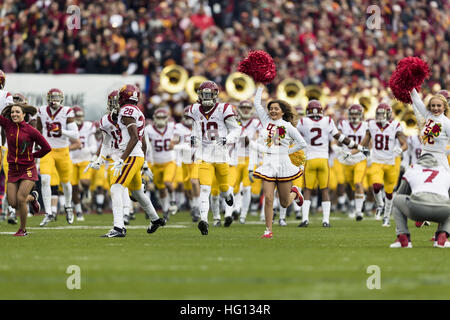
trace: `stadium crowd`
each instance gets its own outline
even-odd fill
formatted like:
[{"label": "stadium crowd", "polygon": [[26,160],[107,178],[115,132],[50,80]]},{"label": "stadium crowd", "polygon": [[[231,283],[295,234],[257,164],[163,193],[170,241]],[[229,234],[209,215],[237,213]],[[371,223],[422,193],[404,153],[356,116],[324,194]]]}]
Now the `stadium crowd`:
[{"label": "stadium crowd", "polygon": [[[148,102],[146,115],[151,117],[151,96],[158,93],[159,72],[165,65],[176,63],[186,68],[190,74],[202,74],[223,88],[229,74],[235,70],[239,61],[250,50],[264,50],[273,56],[277,67],[277,78],[268,88],[272,96],[275,92],[276,85],[286,77],[295,77],[306,85],[319,84],[330,89],[332,95],[344,88],[349,92],[375,87],[379,92],[387,87],[387,82],[398,60],[406,56],[419,56],[432,67],[431,77],[426,84],[430,87],[437,83],[443,88],[450,88],[449,41],[450,19],[447,14],[450,4],[446,1],[378,1],[381,17],[380,28],[372,30],[365,25],[372,13],[366,9],[373,3],[367,0],[342,1],[230,0],[185,0],[151,1],[137,0],[109,1],[64,0],[60,1],[42,0],[4,0],[0,13],[0,31],[2,35],[0,54],[1,69],[7,72],[51,73],[56,74],[69,73],[144,74],[151,77],[150,92],[145,92]],[[69,5],[78,5],[81,15],[80,28],[69,29],[65,21],[73,12],[66,12]],[[173,101],[169,99],[168,104],[173,108]]]}]

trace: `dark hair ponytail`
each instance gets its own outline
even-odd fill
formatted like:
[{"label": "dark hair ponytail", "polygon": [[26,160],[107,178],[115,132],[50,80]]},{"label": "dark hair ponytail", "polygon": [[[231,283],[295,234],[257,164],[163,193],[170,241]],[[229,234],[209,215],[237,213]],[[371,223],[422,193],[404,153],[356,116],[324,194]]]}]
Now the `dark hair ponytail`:
[{"label": "dark hair ponytail", "polygon": [[10,104],[4,108],[1,115],[10,120],[12,120],[11,117],[11,113],[12,107],[17,106],[21,108],[23,113],[25,114],[24,119],[27,123],[29,121],[31,117],[35,115],[37,113],[37,109],[33,106],[23,103],[12,103],[14,104]]}]

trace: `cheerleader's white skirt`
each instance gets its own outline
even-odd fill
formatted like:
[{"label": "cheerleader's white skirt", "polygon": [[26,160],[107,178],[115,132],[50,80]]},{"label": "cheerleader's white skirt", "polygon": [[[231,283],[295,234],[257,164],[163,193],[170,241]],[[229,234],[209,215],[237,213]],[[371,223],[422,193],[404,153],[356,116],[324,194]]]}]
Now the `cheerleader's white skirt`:
[{"label": "cheerleader's white skirt", "polygon": [[254,173],[254,177],[273,182],[282,182],[291,181],[296,179],[300,177],[303,173],[303,171],[292,163],[288,155],[281,155],[277,154],[273,155],[267,155],[267,153],[264,157],[263,164],[257,168]]}]

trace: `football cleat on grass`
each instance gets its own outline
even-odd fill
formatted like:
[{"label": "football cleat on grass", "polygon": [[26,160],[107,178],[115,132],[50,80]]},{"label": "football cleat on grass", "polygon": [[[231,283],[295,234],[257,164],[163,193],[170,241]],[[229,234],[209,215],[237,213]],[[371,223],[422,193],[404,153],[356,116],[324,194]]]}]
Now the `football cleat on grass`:
[{"label": "football cleat on grass", "polygon": [[435,241],[433,246],[435,247],[442,248],[450,248],[450,242],[448,241],[448,237],[446,233],[445,232],[440,232],[437,238],[437,241]]},{"label": "football cleat on grass", "polygon": [[31,192],[31,196],[35,197],[33,198],[35,199],[31,202],[31,206],[34,214],[39,214],[41,208],[40,204],[38,200],[39,199],[39,195],[37,191],[35,191],[35,190]]},{"label": "football cleat on grass", "polygon": [[113,227],[109,232],[101,236],[102,237],[106,238],[121,237],[125,237],[126,235],[126,229],[124,228],[122,229],[117,227]]},{"label": "football cleat on grass", "polygon": [[12,213],[8,218],[8,224],[17,224],[17,219],[15,213]]},{"label": "football cleat on grass", "polygon": [[202,235],[208,235],[208,226],[209,226],[207,222],[202,220],[198,223],[198,228],[200,231]]},{"label": "football cleat on grass", "polygon": [[71,207],[64,207],[66,215],[66,219],[69,224],[73,224],[74,220],[73,208]]},{"label": "football cleat on grass", "polygon": [[193,208],[191,211],[192,222],[197,222],[201,219],[200,218],[199,208]]},{"label": "football cleat on grass", "polygon": [[327,222],[322,222],[322,227],[329,228],[331,227],[329,223]]},{"label": "football cleat on grass", "polygon": [[224,222],[224,227],[228,227],[232,224],[233,220],[234,219],[230,216],[226,216],[228,217],[225,217]]},{"label": "football cleat on grass", "polygon": [[27,236],[28,234],[26,230],[19,229],[13,236]]},{"label": "football cleat on grass", "polygon": [[288,225],[287,224],[287,223],[285,219],[279,219],[279,225],[283,227]]},{"label": "football cleat on grass", "polygon": [[303,204],[304,199],[302,194],[300,190],[297,186],[292,186],[291,188],[291,192],[293,192],[297,195],[296,196],[294,200],[299,207],[301,207]]},{"label": "football cleat on grass", "polygon": [[154,233],[158,228],[166,225],[166,220],[162,218],[160,218],[153,221],[151,221],[151,226],[147,229],[147,233],[152,234],[150,233]]},{"label": "football cleat on grass", "polygon": [[297,220],[301,220],[302,218],[302,214],[299,210],[299,212],[296,212],[295,220],[296,219]]},{"label": "football cleat on grass", "polygon": [[171,215],[175,215],[177,213],[178,209],[178,208],[175,201],[170,201],[170,204],[168,210]]},{"label": "football cleat on grass", "polygon": [[304,220],[306,221],[302,221],[298,226],[299,227],[308,227],[309,223],[308,220]]},{"label": "football cleat on grass", "polygon": [[382,227],[390,227],[390,222],[388,217],[383,217],[383,220]]},{"label": "football cleat on grass", "polygon": [[232,193],[230,193],[228,197],[225,198],[225,201],[228,206],[233,206],[234,202],[234,198]]},{"label": "football cleat on grass", "polygon": [[76,214],[76,220],[79,221],[85,221],[85,219],[82,213],[80,212]]},{"label": "football cleat on grass", "polygon": [[240,224],[245,224],[246,222],[246,218],[242,217],[240,217],[239,220]]},{"label": "football cleat on grass", "polygon": [[358,213],[357,215],[356,213],[356,221],[360,221],[363,220],[363,214],[362,213]]},{"label": "football cleat on grass", "polygon": [[397,237],[396,241],[390,245],[390,248],[412,248],[412,242],[411,242],[406,234],[399,234]]},{"label": "football cleat on grass", "polygon": [[129,215],[124,215],[124,223],[125,225],[129,225]]},{"label": "football cleat on grass", "polygon": [[378,221],[382,220],[382,218],[384,214],[384,207],[377,207],[376,209],[375,220]]},{"label": "football cleat on grass", "polygon": [[169,222],[169,211],[165,211],[167,212],[163,212],[163,217],[167,223],[168,220]]},{"label": "football cleat on grass", "polygon": [[238,219],[240,215],[241,214],[237,211],[233,211],[232,214],[232,216],[234,220],[238,220]]},{"label": "football cleat on grass", "polygon": [[262,236],[261,235],[261,239],[265,239],[264,238],[268,239],[272,239],[273,237],[273,233],[269,231],[266,230]]},{"label": "football cleat on grass", "polygon": [[221,227],[221,220],[219,219],[215,219],[213,225],[215,227]]},{"label": "football cleat on grass", "polygon": [[45,226],[52,221],[56,220],[54,216],[53,215],[49,215],[47,213],[44,217],[44,218],[40,224],[41,227]]},{"label": "football cleat on grass", "polygon": [[355,219],[356,218],[356,214],[355,213],[352,213],[348,214],[348,217],[351,219]]}]

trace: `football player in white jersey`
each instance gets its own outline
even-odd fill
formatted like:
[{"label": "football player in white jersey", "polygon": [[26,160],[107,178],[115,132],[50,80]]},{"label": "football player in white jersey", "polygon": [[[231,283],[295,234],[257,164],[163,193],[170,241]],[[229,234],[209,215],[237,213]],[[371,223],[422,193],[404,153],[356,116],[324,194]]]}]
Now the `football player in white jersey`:
[{"label": "football player in white jersey", "polygon": [[438,225],[435,237],[434,247],[445,248],[450,248],[450,242],[447,240],[450,232],[450,202],[449,198],[450,178],[450,172],[440,165],[435,157],[429,153],[425,153],[419,157],[417,163],[408,168],[403,176],[402,181],[397,191],[398,192],[394,200],[394,210],[393,210],[396,226],[397,241],[390,245],[391,248],[412,248],[412,245],[408,228],[407,223],[408,218],[419,222],[426,221],[438,222]]},{"label": "football player in white jersey", "polygon": [[75,122],[75,116],[72,108],[62,105],[64,100],[64,96],[62,91],[53,87],[47,94],[47,99],[48,105],[39,107],[37,122],[37,129],[42,132],[52,148],[51,152],[49,153],[40,160],[40,169],[42,188],[42,196],[46,214],[40,226],[44,226],[54,219],[51,209],[51,174],[54,167],[57,170],[64,193],[66,218],[69,224],[73,223],[74,218],[72,204],[72,186],[70,182],[72,171],[72,164],[69,151],[70,139],[79,139],[79,133],[78,128]]},{"label": "football player in white jersey", "polygon": [[[351,155],[351,151],[346,147],[344,146],[340,157],[338,156],[339,161],[344,164],[344,171],[345,179],[349,184],[354,193],[355,201],[355,207],[356,221],[359,221],[363,219],[362,209],[365,198],[363,185],[363,181],[367,166],[367,160],[360,157],[358,158],[359,153],[355,155]],[[365,136],[368,127],[366,122],[363,120],[364,114],[364,108],[359,104],[354,104],[349,107],[348,114],[348,120],[341,120],[338,124],[338,130],[350,139],[359,144]]]},{"label": "football player in white jersey", "polygon": [[[188,117],[193,118],[194,124],[191,140],[192,146],[198,147],[197,153],[197,157],[202,160],[199,169],[200,195],[200,220],[198,227],[202,235],[208,235],[208,226],[209,198],[214,175],[216,177],[221,194],[225,197],[228,206],[233,206],[233,188],[230,184],[228,179],[229,172],[227,144],[234,143],[240,132],[240,127],[236,120],[235,114],[232,105],[225,103],[220,103],[217,101],[219,90],[217,84],[211,81],[204,81],[197,90],[199,102],[189,106]],[[230,216],[228,220],[233,218]]]},{"label": "football player in white jersey", "polygon": [[173,184],[176,172],[175,154],[174,147],[175,122],[169,122],[170,116],[169,110],[165,108],[158,108],[153,115],[153,122],[145,127],[145,132],[149,140],[152,157],[151,169],[153,173],[153,181],[158,191],[162,206],[164,217],[166,221],[169,219],[169,214],[176,214],[177,208],[175,198],[175,192]]},{"label": "football player in white jersey", "polygon": [[[391,115],[390,116],[391,108],[386,104],[381,102],[376,109],[376,119],[368,121],[368,128],[365,136],[361,144],[366,147],[372,138],[371,162],[372,178],[374,194],[377,205],[376,213],[377,215],[376,219],[379,219],[384,211],[383,222],[383,226],[387,227],[391,226],[389,221],[392,208],[393,198],[393,192],[397,182],[399,173],[396,169],[395,162],[395,157],[408,149],[408,145],[401,124],[396,120],[390,121]],[[381,190],[384,188],[386,199],[384,204],[383,197]],[[395,147],[395,142],[397,138],[400,143],[400,147]]]},{"label": "football player in white jersey", "polygon": [[409,167],[410,165],[414,165],[415,164],[422,153],[423,144],[422,144],[420,136],[417,134],[413,134],[415,135],[408,136],[407,139],[408,148],[407,152],[403,153],[402,165],[405,169]]},{"label": "football player in white jersey", "polygon": [[[79,132],[79,139],[81,143],[80,149],[74,150],[70,153],[73,166],[72,173],[71,182],[73,190],[73,194],[72,195],[77,221],[84,221],[81,203],[81,196],[86,199],[90,199],[90,190],[89,190],[91,181],[90,178],[93,172],[89,171],[85,172],[85,169],[89,162],[97,151],[97,143],[95,137],[96,128],[92,122],[84,120],[84,111],[80,106],[76,105],[72,108],[75,114],[75,119]],[[80,192],[80,185],[81,183],[82,192]]]},{"label": "football player in white jersey", "polygon": [[450,137],[450,120],[448,117],[449,104],[445,96],[441,94],[437,94],[431,97],[426,107],[417,92],[414,88],[411,93],[412,103],[416,117],[424,117],[425,123],[420,134],[423,145],[423,152],[433,154],[442,166],[450,170],[446,152]]},{"label": "football player in white jersey", "polygon": [[149,234],[155,232],[158,228],[166,223],[164,219],[159,218],[152,204],[143,191],[141,169],[143,168],[145,161],[144,157],[147,147],[144,137],[145,118],[143,114],[137,106],[140,94],[139,90],[134,85],[124,85],[119,92],[119,104],[120,108],[117,123],[121,132],[122,139],[119,144],[120,158],[114,161],[112,167],[113,173],[111,182],[111,193],[112,207],[114,219],[114,227],[102,237],[126,237],[126,230],[124,226],[124,217],[122,196],[125,188],[128,188],[133,198],[137,200],[145,212],[150,218],[151,222],[147,231]]},{"label": "football player in white jersey", "polygon": [[184,189],[186,190],[190,204],[192,221],[197,223],[200,218],[199,202],[200,190],[198,175],[199,164],[195,160],[194,150],[191,148],[190,139],[191,138],[193,122],[191,118],[187,117],[189,107],[185,107],[181,122],[175,125],[175,129],[174,140],[178,143],[173,147],[180,154],[176,157],[180,159],[182,168]]},{"label": "football player in white jersey", "polygon": [[322,194],[322,204],[323,214],[322,227],[330,227],[329,219],[330,215],[331,203],[328,189],[329,179],[329,166],[328,162],[329,152],[329,136],[331,136],[339,142],[358,152],[363,152],[364,156],[368,154],[368,150],[339,132],[331,118],[327,116],[323,116],[323,108],[320,102],[316,100],[310,100],[306,109],[306,116],[299,121],[297,127],[298,131],[303,135],[307,143],[305,171],[305,193],[304,191],[305,200],[302,207],[302,221],[298,227],[308,227],[309,210],[311,205],[311,194],[317,181]]},{"label": "football player in white jersey", "polygon": [[[108,95],[107,102],[107,107],[108,113],[102,117],[99,124],[99,128],[102,133],[102,141],[100,147],[97,152],[97,158],[94,157],[85,170],[86,173],[91,167],[94,169],[100,174],[102,173],[101,167],[101,163],[105,162],[108,166],[107,171],[107,183],[109,188],[111,187],[110,182],[113,176],[112,165],[114,161],[120,158],[121,153],[119,149],[119,146],[122,140],[122,136],[121,131],[117,122],[120,108],[118,101],[119,90],[114,90]],[[128,188],[123,188],[122,199],[124,222],[125,226],[129,224],[131,205]],[[102,207],[104,198],[96,200],[100,202],[99,206]],[[103,194],[99,193],[100,198]]]},{"label": "football player in white jersey", "polygon": [[234,188],[234,194],[236,195],[240,190],[242,183],[242,204],[240,214],[240,223],[244,224],[250,207],[251,199],[251,182],[249,176],[249,147],[250,141],[256,141],[258,135],[258,131],[261,125],[259,120],[254,117],[254,107],[250,100],[244,100],[238,104],[237,111],[239,116],[241,128],[241,133],[238,141],[237,148],[238,162],[236,180]]}]

